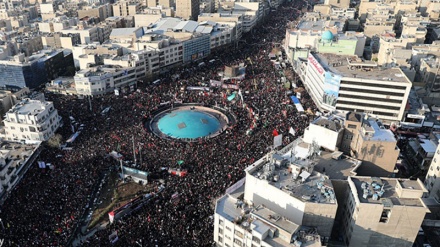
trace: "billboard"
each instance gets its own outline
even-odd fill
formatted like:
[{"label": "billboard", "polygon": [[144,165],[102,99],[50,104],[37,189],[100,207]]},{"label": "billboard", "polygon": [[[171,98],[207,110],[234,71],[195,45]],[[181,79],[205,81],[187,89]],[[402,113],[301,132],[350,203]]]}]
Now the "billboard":
[{"label": "billboard", "polygon": [[324,72],[325,76],[324,81],[324,86],[323,103],[333,107],[336,105],[337,100],[339,92],[341,77],[340,75],[334,74],[328,71]]},{"label": "billboard", "polygon": [[321,65],[315,58],[312,54],[309,54],[308,57],[308,63],[310,63],[316,70],[320,75],[323,75],[324,71],[323,67]]}]

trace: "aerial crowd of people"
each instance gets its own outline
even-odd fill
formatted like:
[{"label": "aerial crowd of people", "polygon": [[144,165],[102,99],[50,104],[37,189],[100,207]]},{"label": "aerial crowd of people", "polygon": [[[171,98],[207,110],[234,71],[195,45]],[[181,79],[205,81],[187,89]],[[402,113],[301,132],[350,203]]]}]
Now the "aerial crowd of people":
[{"label": "aerial crowd of people", "polygon": [[[271,13],[266,21],[244,36],[242,42],[214,51],[205,61],[205,67],[193,64],[171,70],[168,74],[161,76],[160,83],[153,85],[148,82],[139,82],[136,91],[94,97],[90,99],[80,99],[74,96],[47,94],[48,100],[53,101],[64,121],[64,126],[58,131],[65,139],[72,135],[71,120],[83,125],[81,133],[72,145],[72,150],[66,151],[45,146],[38,159],[54,164],[55,169],[41,169],[36,165],[32,167],[1,208],[0,218],[2,222],[1,237],[12,246],[64,246],[71,240],[77,226],[83,224],[86,205],[90,206],[91,192],[101,172],[117,165],[107,154],[115,150],[127,158],[133,157],[133,137],[138,157],[142,155],[142,163],[138,160],[138,170],[156,171],[163,167],[178,168],[182,166],[189,171],[186,177],[170,176],[165,179],[165,190],[135,213],[123,218],[90,236],[81,240],[81,246],[108,246],[110,234],[117,233],[118,239],[114,245],[119,246],[208,246],[213,244],[213,219],[215,199],[224,194],[226,189],[244,176],[243,169],[271,149],[274,130],[283,135],[283,145],[302,135],[309,122],[309,116],[299,113],[289,100],[288,91],[280,81],[280,73],[268,56],[272,49],[279,46],[284,38],[287,22],[297,20],[304,1],[292,1],[281,5],[275,14]],[[143,120],[153,117],[151,113],[159,108],[161,103],[177,99],[189,103],[198,103],[206,105],[215,105],[227,109],[237,117],[237,124],[216,137],[195,142],[187,142],[159,138],[145,128]],[[243,93],[244,102],[238,98],[233,101],[225,100],[226,89],[215,89],[211,92],[180,90],[185,86],[199,86],[211,79],[220,80],[218,73],[226,66],[242,64],[247,68],[244,80],[234,81]],[[314,113],[316,108],[307,93],[302,92],[302,105]],[[250,116],[248,107],[242,107],[245,102],[258,116],[257,122]],[[107,107],[111,107],[107,114],[100,114]],[[290,127],[296,131],[295,136],[289,133]],[[178,195],[178,200],[172,200],[172,195]],[[255,125],[252,132],[248,132],[251,125]],[[296,81],[297,86],[301,86],[301,82]],[[153,180],[152,184],[160,184]]]}]

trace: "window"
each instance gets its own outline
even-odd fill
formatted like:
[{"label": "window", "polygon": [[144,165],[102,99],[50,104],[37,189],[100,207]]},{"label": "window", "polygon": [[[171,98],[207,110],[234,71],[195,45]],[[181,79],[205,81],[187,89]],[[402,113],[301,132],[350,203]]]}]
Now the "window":
[{"label": "window", "polygon": [[220,235],[218,238],[218,242],[222,243],[223,241],[223,239]]},{"label": "window", "polygon": [[348,128],[355,129],[356,129],[356,125],[350,124],[348,124]]},{"label": "window", "polygon": [[230,229],[227,225],[226,228],[226,229],[230,231],[231,231],[231,227]]},{"label": "window", "polygon": [[240,240],[235,238],[234,241],[234,243],[239,245],[242,246],[242,241],[240,241]]},{"label": "window", "polygon": [[437,171],[440,171],[440,166],[438,166],[436,167]]},{"label": "window", "polygon": [[384,209],[383,211],[380,219],[380,223],[388,223],[390,217],[391,211],[390,209]]},{"label": "window", "polygon": [[15,127],[13,126],[9,127],[13,130],[15,130]]},{"label": "window", "polygon": [[223,234],[223,229],[219,228],[219,234]]},{"label": "window", "polygon": [[36,128],[31,126],[29,126],[29,131],[32,132],[36,132]]},{"label": "window", "polygon": [[234,233],[235,233],[235,235],[241,238],[243,238],[243,233],[239,231],[236,230]]},{"label": "window", "polygon": [[260,244],[260,239],[257,237],[256,236],[252,236],[252,241],[256,242],[256,243]]}]

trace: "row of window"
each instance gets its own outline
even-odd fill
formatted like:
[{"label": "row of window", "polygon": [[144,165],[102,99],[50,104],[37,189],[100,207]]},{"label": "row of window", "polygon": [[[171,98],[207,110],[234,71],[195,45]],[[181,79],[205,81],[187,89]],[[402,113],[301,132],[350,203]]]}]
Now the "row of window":
[{"label": "row of window", "polygon": [[[377,115],[387,116],[392,117],[397,117],[398,114],[385,112],[375,111],[367,112],[367,113]],[[337,105],[337,109],[339,110],[346,111],[352,111],[352,113],[355,109],[354,108],[342,107],[338,107]],[[361,113],[365,111],[361,109],[357,109],[355,110],[359,113]]]}]

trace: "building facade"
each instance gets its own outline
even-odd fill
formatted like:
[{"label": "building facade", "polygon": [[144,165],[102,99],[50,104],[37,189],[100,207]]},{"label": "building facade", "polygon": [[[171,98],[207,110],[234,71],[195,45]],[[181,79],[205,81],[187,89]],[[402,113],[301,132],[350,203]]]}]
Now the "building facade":
[{"label": "building facade", "polygon": [[200,12],[200,1],[198,0],[176,0],[176,16],[188,20],[192,20],[196,21],[198,20],[198,16]]},{"label": "building facade", "polygon": [[428,171],[424,183],[428,191],[430,197],[435,199],[439,204],[440,202],[440,145],[438,145]]},{"label": "building facade", "polygon": [[348,183],[349,189],[347,190],[343,222],[340,228],[342,229],[343,239],[348,246],[394,246],[411,247],[417,236],[418,232],[426,213],[429,211],[421,200],[422,196],[426,189],[421,181],[385,178],[369,177],[348,177]]},{"label": "building facade", "polygon": [[61,118],[59,115],[52,102],[44,102],[37,100],[24,99],[13,107],[7,112],[3,121],[5,126],[5,139],[12,141],[47,141],[52,137],[61,124]]},{"label": "building facade", "polygon": [[382,120],[386,123],[397,122],[401,121],[404,115],[408,98],[412,84],[400,68],[391,68],[387,69],[379,68],[376,63],[362,60],[356,57],[334,55],[332,54],[309,54],[304,79],[304,84],[319,109],[323,111],[332,111],[334,110],[363,112],[371,116],[376,117]]}]

